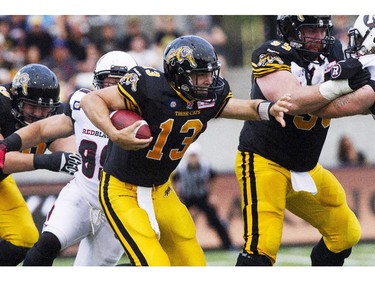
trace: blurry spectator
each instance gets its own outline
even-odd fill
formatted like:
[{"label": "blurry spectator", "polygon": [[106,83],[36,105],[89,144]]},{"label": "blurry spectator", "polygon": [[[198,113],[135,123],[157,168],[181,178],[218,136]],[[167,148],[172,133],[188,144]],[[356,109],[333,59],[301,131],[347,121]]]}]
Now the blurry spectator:
[{"label": "blurry spectator", "polygon": [[214,206],[209,202],[209,194],[211,182],[217,175],[210,165],[201,158],[201,147],[198,143],[194,143],[189,146],[183,159],[175,171],[173,178],[176,182],[176,189],[182,201],[186,206],[187,208],[196,207],[205,214],[209,225],[214,228],[221,240],[223,249],[230,249],[232,245],[226,226],[221,222]]},{"label": "blurry spectator", "polygon": [[138,18],[134,17],[131,17],[127,22],[126,34],[125,35],[120,41],[120,45],[121,49],[125,51],[129,51],[131,47],[130,46],[131,42],[134,37],[139,35],[144,36],[147,40],[147,45],[149,44],[148,40],[147,36],[143,33],[141,28],[141,24]]},{"label": "blurry spectator", "polygon": [[13,78],[13,76],[11,76],[10,71],[6,68],[0,67],[0,84],[5,84],[10,82]]},{"label": "blurry spectator", "polygon": [[87,35],[89,28],[85,16],[69,16],[67,19],[67,26],[66,24],[67,32],[65,40],[66,46],[69,50],[71,55],[73,55],[77,60],[81,62],[86,60],[86,46],[91,42]]},{"label": "blurry spectator", "polygon": [[36,46],[32,45],[27,49],[25,57],[25,65],[28,64],[32,64],[37,63],[35,64],[40,64],[41,58],[40,49]]},{"label": "blurry spectator", "polygon": [[102,54],[106,53],[110,51],[117,50],[121,48],[123,48],[120,44],[118,39],[116,29],[114,25],[110,23],[105,23],[104,25],[100,27],[100,30],[99,35],[95,41],[97,46],[98,46],[100,51]]},{"label": "blurry spectator", "polygon": [[349,28],[353,25],[355,18],[354,19],[347,15],[336,15],[332,17],[332,19],[334,27],[332,31],[332,35],[337,39],[341,41],[344,51],[347,47],[348,43],[348,32]]},{"label": "blurry spectator", "polygon": [[339,142],[338,153],[338,158],[340,167],[357,166],[364,166],[368,164],[367,161],[366,157],[364,153],[356,149],[352,141],[349,136],[343,135],[345,136],[342,136]]},{"label": "blurry spectator", "polygon": [[14,45],[25,44],[26,33],[27,29],[27,16],[23,15],[12,15],[7,18],[7,22],[8,21],[10,25],[9,38],[13,41]]},{"label": "blurry spectator", "polygon": [[130,48],[127,52],[137,61],[138,65],[154,67],[160,70],[162,70],[162,58],[155,49],[149,48],[148,44],[147,43],[148,41],[145,35],[140,34],[142,35],[137,35],[132,38],[130,42]]},{"label": "blurry spectator", "polygon": [[12,63],[11,58],[12,56],[10,51],[8,50],[4,36],[0,33],[0,67],[3,68],[9,69],[12,68]]},{"label": "blurry spectator", "polygon": [[26,47],[28,48],[31,46],[36,46],[40,49],[41,59],[45,58],[51,54],[51,51],[53,47],[53,38],[46,29],[43,28],[42,23],[43,17],[41,16],[30,16],[28,22],[30,26],[30,30],[27,31],[25,41]]},{"label": "blurry spectator", "polygon": [[154,40],[154,44],[156,45],[159,50],[159,52],[161,55],[164,51],[168,43],[181,36],[182,34],[177,28],[175,18],[175,16],[171,16],[170,15],[166,16],[160,16],[155,18],[156,28]]},{"label": "blurry spectator", "polygon": [[210,42],[214,47],[217,53],[222,55],[226,57],[227,36],[223,30],[220,26],[212,23],[212,16],[202,15],[198,15],[193,17],[193,34],[194,34],[203,38]]},{"label": "blurry spectator", "polygon": [[78,61],[75,57],[71,55],[69,50],[66,45],[66,42],[60,38],[55,39],[51,55],[44,59],[42,63],[51,69],[55,73],[59,80],[61,89],[60,92],[60,97],[62,101],[66,101],[68,96],[75,90],[75,77],[78,71]]},{"label": "blurry spectator", "polygon": [[93,73],[97,62],[101,56],[101,53],[96,43],[88,43],[85,49],[86,53],[86,59],[83,61],[79,63],[79,67],[78,67],[80,72],[88,72]]},{"label": "blurry spectator", "polygon": [[17,39],[11,37],[10,32],[11,34],[11,30],[10,19],[7,17],[3,16],[1,17],[0,18],[0,34],[2,35],[2,39],[1,39],[3,46],[7,49],[11,49],[11,48],[19,43],[17,40]]},{"label": "blurry spectator", "polygon": [[80,88],[86,88],[92,90],[94,90],[92,82],[93,80],[94,72],[96,65],[97,62],[101,56],[101,51],[100,53],[99,49],[95,43],[89,43],[86,47],[86,60],[82,62],[80,62],[78,66],[79,72],[76,76],[76,77],[74,86],[77,91]]}]

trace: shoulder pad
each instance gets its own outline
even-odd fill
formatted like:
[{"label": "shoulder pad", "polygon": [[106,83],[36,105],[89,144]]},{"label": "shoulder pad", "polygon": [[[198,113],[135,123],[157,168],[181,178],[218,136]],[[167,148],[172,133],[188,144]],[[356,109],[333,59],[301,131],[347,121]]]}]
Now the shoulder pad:
[{"label": "shoulder pad", "polygon": [[255,78],[260,77],[266,74],[281,70],[285,70],[290,71],[291,62],[297,59],[298,57],[295,50],[287,43],[275,40],[270,40],[265,43],[253,52],[252,57],[252,64],[254,76]]}]

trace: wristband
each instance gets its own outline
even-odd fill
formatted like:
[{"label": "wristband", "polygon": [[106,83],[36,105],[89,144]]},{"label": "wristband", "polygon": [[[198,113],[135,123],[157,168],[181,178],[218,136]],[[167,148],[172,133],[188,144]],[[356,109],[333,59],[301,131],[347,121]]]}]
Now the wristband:
[{"label": "wristband", "polygon": [[257,112],[259,116],[260,120],[270,120],[270,110],[273,104],[272,102],[267,101],[263,101],[259,103],[257,107]]},{"label": "wristband", "polygon": [[60,168],[61,159],[61,155],[59,159],[59,157],[53,157],[56,155],[52,154],[43,154],[37,155],[39,154],[34,154],[33,162],[34,166],[34,169],[45,169],[58,172]]},{"label": "wristband", "polygon": [[14,133],[5,138],[2,142],[3,143],[6,145],[6,150],[7,152],[12,151],[19,151],[22,147],[22,140],[20,136],[16,133]]},{"label": "wristband", "polygon": [[328,81],[327,81],[321,84],[319,90],[321,95],[326,99],[330,101],[331,101],[344,94],[346,94],[353,91],[350,87],[347,79],[342,80]]}]

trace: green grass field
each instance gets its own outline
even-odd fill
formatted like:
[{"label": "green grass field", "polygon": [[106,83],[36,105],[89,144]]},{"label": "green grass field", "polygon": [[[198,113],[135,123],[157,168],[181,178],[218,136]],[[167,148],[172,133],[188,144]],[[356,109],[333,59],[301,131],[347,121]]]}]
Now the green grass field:
[{"label": "green grass field", "polygon": [[[275,266],[310,266],[310,259],[309,257],[312,246],[282,246],[279,252]],[[360,243],[354,248],[350,257],[345,264],[347,266],[375,266],[375,242],[373,243]],[[234,266],[239,252],[239,249],[234,251],[214,250],[209,250],[205,251],[208,266]],[[73,258],[57,258],[54,263],[54,266],[71,266],[73,263]],[[127,258],[123,258],[121,262],[127,263]]]}]

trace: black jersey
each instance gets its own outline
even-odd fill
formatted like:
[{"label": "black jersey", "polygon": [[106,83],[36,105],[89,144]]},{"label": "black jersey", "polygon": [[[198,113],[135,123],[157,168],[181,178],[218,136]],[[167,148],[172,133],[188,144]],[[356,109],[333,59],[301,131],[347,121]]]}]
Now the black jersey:
[{"label": "black jersey", "polygon": [[140,114],[150,126],[153,140],[149,147],[135,151],[126,151],[110,141],[107,150],[108,155],[103,167],[104,171],[114,176],[120,180],[134,185],[151,187],[165,183],[180,161],[189,145],[206,129],[207,123],[210,119],[218,117],[232,95],[228,84],[225,80],[225,86],[223,90],[217,93],[215,100],[198,102],[192,102],[188,100],[169,84],[163,73],[151,68],[146,68],[138,66],[130,70],[121,80],[118,85],[119,92],[124,97],[127,108]]},{"label": "black jersey", "polygon": [[[322,119],[308,114],[297,116],[293,116],[285,114],[286,127],[281,127],[279,123],[274,120],[269,121],[246,121],[241,132],[240,137],[239,150],[253,152],[273,161],[290,170],[299,171],[306,171],[310,170],[317,164],[328,130],[330,123],[330,119]],[[289,71],[296,76],[302,85],[311,85],[323,82],[326,79],[332,65],[337,61],[343,59],[342,47],[338,40],[334,47],[330,57],[323,58],[317,63],[308,63],[303,60],[295,49],[291,48],[289,44],[278,41],[268,41],[253,52],[252,56],[253,76],[251,98],[256,99],[265,99],[255,79],[276,71],[284,70]]]}]

